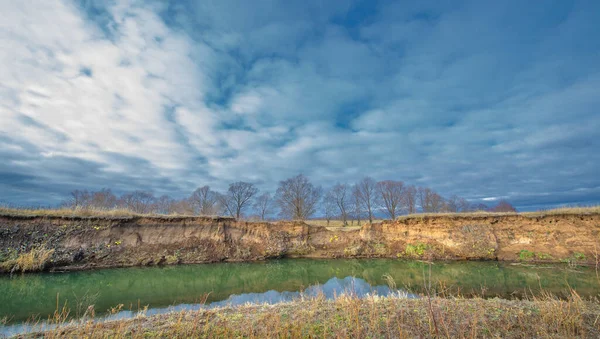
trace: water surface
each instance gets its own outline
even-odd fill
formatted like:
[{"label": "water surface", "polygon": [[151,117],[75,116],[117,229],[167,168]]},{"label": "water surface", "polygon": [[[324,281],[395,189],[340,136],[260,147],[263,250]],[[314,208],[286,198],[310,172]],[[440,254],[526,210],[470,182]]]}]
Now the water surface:
[{"label": "water surface", "polygon": [[33,318],[45,319],[65,303],[73,316],[82,315],[91,304],[97,315],[105,314],[111,308],[123,303],[122,311],[116,317],[128,317],[148,305],[148,315],[175,310],[243,304],[248,302],[275,303],[320,293],[331,298],[346,291],[361,296],[369,293],[383,295],[400,291],[421,293],[425,284],[441,287],[448,293],[494,297],[515,298],[538,293],[542,290],[564,296],[570,286],[583,296],[597,296],[600,292],[600,283],[593,268],[574,269],[561,265],[524,266],[493,262],[437,262],[431,265],[421,262],[384,259],[358,260],[339,260],[287,259],[254,263],[221,263],[215,264],[113,269],[64,273],[43,273],[0,277],[0,319],[5,319],[6,326],[0,332],[6,334],[8,328]]}]

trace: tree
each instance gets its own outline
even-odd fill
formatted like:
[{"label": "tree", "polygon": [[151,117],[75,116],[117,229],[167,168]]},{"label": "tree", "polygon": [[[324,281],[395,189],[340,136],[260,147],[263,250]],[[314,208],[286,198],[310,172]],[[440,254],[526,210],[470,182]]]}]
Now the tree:
[{"label": "tree", "polygon": [[328,192],[325,196],[323,200],[323,204],[325,217],[327,224],[328,227],[330,223],[330,221],[335,215],[335,213],[337,209],[335,198],[331,192]]},{"label": "tree", "polygon": [[405,187],[405,188],[403,192],[403,204],[408,214],[412,214],[416,213],[416,209],[417,189],[413,186],[412,185]]},{"label": "tree", "polygon": [[306,177],[301,174],[280,182],[276,194],[276,200],[280,208],[282,217],[300,220],[305,220],[314,214],[322,193],[321,187],[315,187]]},{"label": "tree", "polygon": [[422,211],[425,213],[435,213],[443,211],[444,207],[444,201],[443,197],[429,188],[419,187],[417,189],[417,198],[421,207]]},{"label": "tree", "polygon": [[467,200],[464,198],[460,198],[458,202],[458,207],[460,212],[470,212],[471,210],[471,205],[468,200]]},{"label": "tree", "polygon": [[508,201],[504,200],[500,200],[496,206],[490,209],[491,212],[517,212],[517,211]]},{"label": "tree", "polygon": [[429,196],[428,198],[428,202],[430,210],[433,213],[437,213],[442,212],[445,206],[445,202],[443,197],[437,193],[436,192],[432,192]]},{"label": "tree", "polygon": [[96,209],[105,209],[103,210],[111,209],[115,207],[117,203],[117,197],[113,194],[111,190],[106,188],[104,188],[97,192],[91,192],[91,197],[90,206]]},{"label": "tree", "polygon": [[170,214],[171,212],[171,207],[174,202],[174,199],[173,199],[167,195],[163,195],[158,198],[155,201],[154,205],[155,205],[153,209],[156,213],[163,214]]},{"label": "tree", "polygon": [[348,216],[347,211],[350,207],[350,203],[348,193],[349,188],[347,184],[342,184],[338,183],[331,189],[331,193],[335,200],[336,205],[338,208],[344,226],[348,225],[347,224],[347,218]]},{"label": "tree", "polygon": [[260,218],[260,220],[265,220],[265,216],[270,214],[272,213],[273,205],[273,200],[270,194],[271,193],[265,192],[256,198],[256,200],[253,206],[256,211],[257,211]]},{"label": "tree", "polygon": [[169,210],[169,214],[189,215],[193,215],[195,212],[191,202],[190,199],[184,199],[180,200],[174,200],[170,205]]},{"label": "tree", "polygon": [[385,181],[381,181],[377,183],[377,191],[385,208],[386,212],[393,221],[397,216],[398,210],[402,201],[403,193],[403,187],[404,185],[402,181],[394,181],[389,180]]},{"label": "tree", "polygon": [[456,213],[460,211],[459,202],[460,198],[456,195],[451,195],[446,201],[445,207],[446,211],[452,213]]},{"label": "tree", "polygon": [[469,209],[472,211],[486,211],[490,208],[488,206],[482,203],[476,203],[478,204],[473,203],[475,204],[470,205]]},{"label": "tree", "polygon": [[209,186],[206,185],[195,190],[191,195],[189,199],[192,206],[194,208],[195,214],[204,215],[214,215],[218,214],[219,210],[219,206],[217,206],[219,200],[217,193],[211,190]]},{"label": "tree", "polygon": [[71,196],[67,204],[72,208],[75,209],[84,208],[88,208],[91,201],[91,194],[86,190],[75,190],[70,193]]},{"label": "tree", "polygon": [[135,213],[143,214],[147,214],[152,212],[153,205],[155,201],[155,197],[151,192],[145,191],[136,190],[136,191],[122,195],[119,201],[119,205]]},{"label": "tree", "polygon": [[379,201],[377,191],[377,184],[375,180],[369,177],[364,177],[360,182],[356,183],[356,193],[363,207],[368,213],[369,223],[372,223],[374,218],[373,214],[373,210],[377,207]]},{"label": "tree", "polygon": [[241,215],[244,208],[250,203],[252,198],[258,193],[258,189],[253,184],[245,182],[241,182],[230,183],[228,191],[224,194],[219,196],[221,202],[229,214],[237,219],[239,219]]},{"label": "tree", "polygon": [[357,221],[357,225],[359,226],[361,225],[362,203],[360,190],[357,184],[356,184],[352,186],[352,204],[354,217]]}]

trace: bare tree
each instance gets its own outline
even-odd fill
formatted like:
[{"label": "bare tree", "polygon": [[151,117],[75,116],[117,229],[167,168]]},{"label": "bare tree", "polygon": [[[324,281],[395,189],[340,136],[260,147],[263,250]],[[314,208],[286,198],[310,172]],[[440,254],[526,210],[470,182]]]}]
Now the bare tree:
[{"label": "bare tree", "polygon": [[91,192],[91,198],[90,206],[96,209],[110,209],[114,208],[117,204],[117,197],[113,194],[111,190],[104,187],[102,190],[95,192]]},{"label": "bare tree", "polygon": [[189,199],[191,204],[195,211],[195,214],[204,215],[214,215],[218,214],[219,210],[219,206],[217,206],[219,200],[217,193],[211,190],[209,186],[206,185],[195,190],[192,194]]},{"label": "bare tree", "polygon": [[502,200],[498,202],[498,203],[495,207],[491,208],[490,211],[495,212],[517,212],[517,210],[509,202],[505,200]]},{"label": "bare tree", "polygon": [[170,214],[171,212],[171,207],[174,202],[174,199],[173,199],[167,195],[163,195],[158,198],[155,201],[154,205],[155,205],[153,209],[156,213],[163,214]]},{"label": "bare tree", "polygon": [[471,210],[471,204],[466,199],[461,197],[460,199],[459,197],[458,205],[459,211],[464,213],[465,212],[470,212]]},{"label": "bare tree", "polygon": [[301,174],[280,182],[276,194],[276,200],[280,208],[283,217],[299,220],[305,220],[315,213],[316,206],[322,194],[322,191],[321,187],[315,187],[306,177]]},{"label": "bare tree", "polygon": [[253,184],[245,182],[240,182],[231,183],[228,190],[225,194],[219,195],[219,200],[223,206],[229,214],[237,219],[239,219],[242,214],[243,209],[250,203],[252,198],[258,193],[258,189]]},{"label": "bare tree", "polygon": [[482,203],[472,203],[474,204],[470,205],[470,211],[486,211],[490,208],[488,206]]},{"label": "bare tree", "polygon": [[193,205],[190,200],[191,199],[184,199],[180,200],[173,200],[169,208],[169,214],[189,215],[193,215],[195,212],[193,206]]},{"label": "bare tree", "polygon": [[256,198],[256,200],[253,206],[260,218],[260,220],[264,221],[266,216],[272,213],[273,207],[273,200],[270,194],[271,193],[265,192]]},{"label": "bare tree", "polygon": [[417,190],[417,199],[423,213],[425,213],[429,212],[427,204],[428,204],[428,200],[427,198],[430,191],[430,189],[425,187],[418,187]]},{"label": "bare tree", "polygon": [[369,177],[366,177],[356,184],[358,197],[363,207],[368,213],[369,223],[372,223],[374,218],[373,211],[378,206],[379,198],[377,191],[377,184],[375,180]]},{"label": "bare tree", "polygon": [[445,205],[445,210],[448,212],[452,213],[456,213],[460,211],[459,202],[460,202],[460,198],[456,195],[452,195],[446,200]]},{"label": "bare tree", "polygon": [[72,208],[76,209],[83,208],[88,208],[91,202],[91,194],[86,190],[75,190],[70,193],[71,196],[67,204]]},{"label": "bare tree", "polygon": [[442,212],[444,210],[445,206],[445,201],[443,197],[437,193],[436,192],[432,192],[428,198],[428,202],[429,206],[431,212],[436,213]]},{"label": "bare tree", "polygon": [[354,184],[356,185],[353,185],[351,190],[352,194],[352,199],[353,215],[354,217],[357,221],[357,225],[360,226],[361,225],[362,205],[361,193],[358,184]]},{"label": "bare tree", "polygon": [[323,200],[323,204],[325,217],[327,224],[328,227],[330,223],[331,219],[335,216],[337,208],[335,196],[330,192],[328,192],[325,196]]},{"label": "bare tree", "polygon": [[419,187],[417,190],[417,197],[422,210],[425,213],[435,213],[442,212],[445,207],[445,203],[443,197],[434,191],[429,188]]},{"label": "bare tree", "polygon": [[401,204],[403,196],[403,190],[404,184],[400,181],[393,181],[389,180],[387,181],[381,181],[377,183],[377,191],[381,198],[383,205],[385,208],[386,212],[393,221],[396,217]]},{"label": "bare tree", "polygon": [[406,187],[405,188],[403,192],[403,204],[408,214],[412,214],[416,213],[416,211],[417,189],[412,185]]},{"label": "bare tree", "polygon": [[136,190],[136,191],[122,195],[119,201],[119,205],[135,213],[144,214],[151,213],[155,201],[155,197],[151,192],[143,191]]},{"label": "bare tree", "polygon": [[338,183],[332,188],[330,192],[334,196],[336,205],[338,208],[344,226],[348,225],[347,224],[348,214],[347,212],[350,206],[349,188],[347,184],[342,184]]}]

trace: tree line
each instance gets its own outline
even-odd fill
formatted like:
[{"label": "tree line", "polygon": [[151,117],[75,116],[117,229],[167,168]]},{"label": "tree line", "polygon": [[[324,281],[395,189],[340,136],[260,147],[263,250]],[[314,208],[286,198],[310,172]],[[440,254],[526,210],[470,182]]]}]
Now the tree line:
[{"label": "tree line", "polygon": [[260,191],[254,184],[242,181],[231,183],[225,192],[214,191],[207,185],[197,188],[187,198],[175,199],[167,195],[157,197],[151,192],[138,190],[117,196],[108,188],[98,191],[76,190],[71,192],[70,197],[63,203],[64,207],[76,209],[89,209],[106,210],[118,208],[141,214],[222,215],[228,215],[239,219],[268,220],[276,216],[286,219],[303,220],[309,219],[318,214],[329,223],[333,219],[341,219],[344,225],[356,221],[359,225],[362,220],[372,221],[382,216],[393,219],[403,214],[426,213],[454,213],[478,211],[511,212],[516,211],[511,204],[503,200],[491,208],[483,204],[473,204],[465,199],[455,195],[445,198],[428,187],[419,187],[392,180],[377,181],[368,176],[353,184],[339,183],[327,190],[315,185],[302,174],[280,182],[274,194]]}]

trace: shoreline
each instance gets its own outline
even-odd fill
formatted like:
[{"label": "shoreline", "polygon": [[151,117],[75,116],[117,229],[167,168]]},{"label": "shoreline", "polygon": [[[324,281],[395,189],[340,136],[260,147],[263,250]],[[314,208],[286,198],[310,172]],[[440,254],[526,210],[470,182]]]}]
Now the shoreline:
[{"label": "shoreline", "polygon": [[248,305],[196,311],[183,311],[150,316],[139,315],[135,318],[95,323],[86,322],[32,335],[42,335],[48,337],[82,337],[99,338],[110,336],[141,338],[149,336],[164,337],[300,337],[454,337],[466,336],[501,337],[598,337],[600,333],[599,325],[596,320],[600,317],[600,306],[599,302],[585,301],[574,295],[568,300],[564,301],[547,298],[528,300],[442,298],[425,296],[419,299],[407,299],[396,297],[379,297],[373,296],[360,299],[349,296],[342,296],[334,300],[319,298],[269,305]]},{"label": "shoreline", "polygon": [[0,274],[43,271],[74,271],[110,268],[229,262],[254,262],[282,258],[336,259],[341,258],[373,259],[381,258],[434,261],[498,261],[508,263],[565,263],[584,266],[597,266],[600,261],[600,214],[596,208],[590,208],[589,213],[579,210],[575,213],[554,212],[521,214],[509,213],[415,215],[351,228],[318,226],[299,221],[247,222],[225,217],[183,216],[112,216],[9,215],[0,212]]}]

